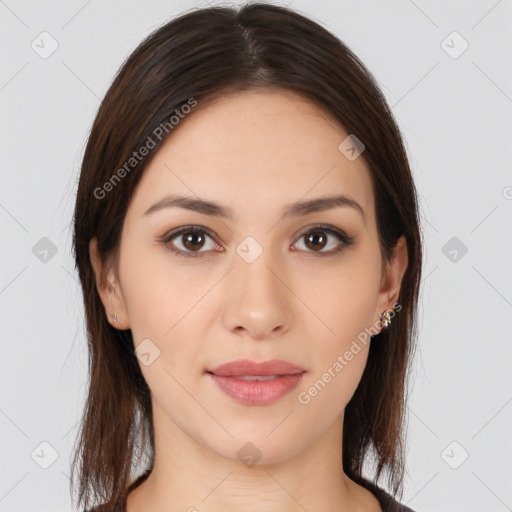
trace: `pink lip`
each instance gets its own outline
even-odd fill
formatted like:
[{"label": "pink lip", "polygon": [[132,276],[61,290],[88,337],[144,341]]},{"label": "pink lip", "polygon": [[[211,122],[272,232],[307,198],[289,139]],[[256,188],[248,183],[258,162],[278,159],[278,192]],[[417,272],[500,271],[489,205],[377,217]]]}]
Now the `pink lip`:
[{"label": "pink lip", "polygon": [[229,376],[250,375],[257,376],[280,375],[289,375],[301,373],[305,371],[303,368],[285,361],[274,359],[267,361],[257,362],[246,359],[239,359],[219,366],[208,371],[216,375],[223,376]]},{"label": "pink lip", "polygon": [[[284,361],[274,359],[260,363],[244,359],[230,362],[220,366],[208,372],[213,380],[219,385],[220,389],[233,398],[246,405],[269,405],[288,393],[299,384],[306,370],[298,366]],[[276,379],[264,381],[246,381],[236,377],[245,376],[261,376],[280,375]]]}]

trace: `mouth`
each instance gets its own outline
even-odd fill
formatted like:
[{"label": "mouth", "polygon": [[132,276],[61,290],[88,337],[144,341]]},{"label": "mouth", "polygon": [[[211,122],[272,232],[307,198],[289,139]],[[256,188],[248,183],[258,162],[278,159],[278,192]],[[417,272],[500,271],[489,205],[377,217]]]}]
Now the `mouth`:
[{"label": "mouth", "polygon": [[303,368],[288,362],[274,359],[266,362],[256,362],[248,360],[239,360],[224,364],[212,370],[205,371],[226,395],[245,405],[269,405],[275,402],[293,390],[299,383],[306,372]]}]

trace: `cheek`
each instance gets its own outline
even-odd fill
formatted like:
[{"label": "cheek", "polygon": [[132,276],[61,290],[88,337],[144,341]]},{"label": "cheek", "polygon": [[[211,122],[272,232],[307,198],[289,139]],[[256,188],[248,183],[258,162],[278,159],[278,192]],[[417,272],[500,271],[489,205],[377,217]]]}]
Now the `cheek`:
[{"label": "cheek", "polygon": [[[311,312],[311,321],[307,323],[317,328],[317,336],[311,336],[312,341],[320,336],[324,341],[323,346],[326,353],[342,350],[365,329],[373,325],[375,305],[378,298],[379,276],[374,262],[354,254],[336,266],[325,269],[317,270],[314,277],[302,274],[300,289],[300,293]],[[313,315],[318,317],[313,323]]]},{"label": "cheek", "polygon": [[[200,301],[201,297],[207,294],[211,284],[205,276],[198,275],[192,278],[190,274],[171,262],[171,256],[154,249],[145,253],[126,250],[124,259],[120,264],[121,280],[123,284],[123,294],[135,348],[144,342],[149,348],[153,362],[148,366],[140,364],[142,373],[152,389],[163,385],[167,386],[172,379],[171,374],[182,380],[191,376],[192,371],[203,371],[196,362],[202,350],[200,340],[204,337],[199,331],[204,323],[204,308],[208,301]],[[153,353],[158,355],[153,359]]]},{"label": "cheek", "polygon": [[324,431],[338,419],[344,415],[344,410],[354,394],[359,384],[366,365],[369,348],[369,344],[358,343],[358,347],[343,340],[335,348],[329,347],[329,351],[325,350],[321,361],[310,373],[298,392],[296,398],[305,422],[311,422],[311,428],[316,429],[318,433]]},{"label": "cheek", "polygon": [[311,314],[311,321],[306,321],[307,338],[311,342],[310,374],[302,389],[306,392],[305,403],[309,398],[319,406],[330,407],[334,404],[333,414],[340,411],[351,398],[359,383],[366,364],[371,338],[374,312],[378,291],[378,263],[359,256],[344,260],[335,271],[330,268],[329,275],[317,274],[317,285],[314,293],[303,288],[304,295],[319,318],[315,319]]},{"label": "cheek", "polygon": [[153,338],[161,340],[166,340],[173,337],[174,332],[178,330],[183,322],[187,323],[187,317],[200,297],[207,291],[208,282],[205,278],[191,276],[189,272],[183,272],[179,265],[172,264],[172,255],[166,253],[165,249],[154,248],[145,252],[127,251],[121,267],[124,297],[131,328],[134,335],[134,340],[141,338]]},{"label": "cheek", "polygon": [[353,317],[347,317],[346,323],[340,319],[337,325],[338,333],[337,337],[324,338],[321,342],[321,349],[314,354],[309,374],[305,380],[297,397],[299,403],[309,408],[308,415],[315,417],[327,415],[324,420],[328,423],[342,413],[346,405],[350,400],[358,386],[366,365],[370,343],[370,336],[361,332]]}]

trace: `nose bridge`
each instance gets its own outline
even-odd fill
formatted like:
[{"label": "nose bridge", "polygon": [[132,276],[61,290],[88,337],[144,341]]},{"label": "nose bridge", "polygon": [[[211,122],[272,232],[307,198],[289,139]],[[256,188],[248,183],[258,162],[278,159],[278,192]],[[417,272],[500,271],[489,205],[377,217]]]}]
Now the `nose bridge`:
[{"label": "nose bridge", "polygon": [[245,295],[253,295],[256,299],[259,295],[267,301],[273,300],[282,295],[282,290],[283,284],[275,275],[282,271],[277,269],[282,268],[275,255],[271,247],[264,247],[260,244],[252,237],[248,237],[244,241],[239,244],[236,250],[235,267],[235,279],[240,282],[241,288]]},{"label": "nose bridge", "polygon": [[274,251],[269,248],[265,248],[252,237],[247,237],[237,247],[234,256],[234,268],[229,280],[229,285],[226,318],[228,328],[244,328],[256,337],[266,337],[279,327],[286,328],[291,317],[291,301],[293,297],[282,281],[286,282],[283,267],[274,256]]}]

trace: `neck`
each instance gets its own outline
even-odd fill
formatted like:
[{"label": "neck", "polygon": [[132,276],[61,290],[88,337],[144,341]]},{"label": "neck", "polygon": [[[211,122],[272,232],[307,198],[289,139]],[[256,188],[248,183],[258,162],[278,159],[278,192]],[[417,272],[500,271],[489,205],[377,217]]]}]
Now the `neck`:
[{"label": "neck", "polygon": [[256,448],[242,441],[237,445],[245,448],[247,465],[239,460],[239,456],[225,457],[186,434],[166,417],[160,415],[160,410],[154,409],[154,416],[162,421],[155,421],[155,459],[153,469],[147,480],[129,494],[127,501],[127,512],[167,511],[184,511],[233,512],[241,510],[245,512],[303,512],[307,510],[322,510],[328,512],[355,512],[361,510],[380,510],[375,497],[352,481],[344,474],[342,464],[342,439],[343,417],[334,422],[331,427],[315,444],[300,450],[300,438],[295,444],[296,454],[281,460],[274,460],[266,454],[261,454],[261,461],[251,466],[251,455],[256,456]]}]

